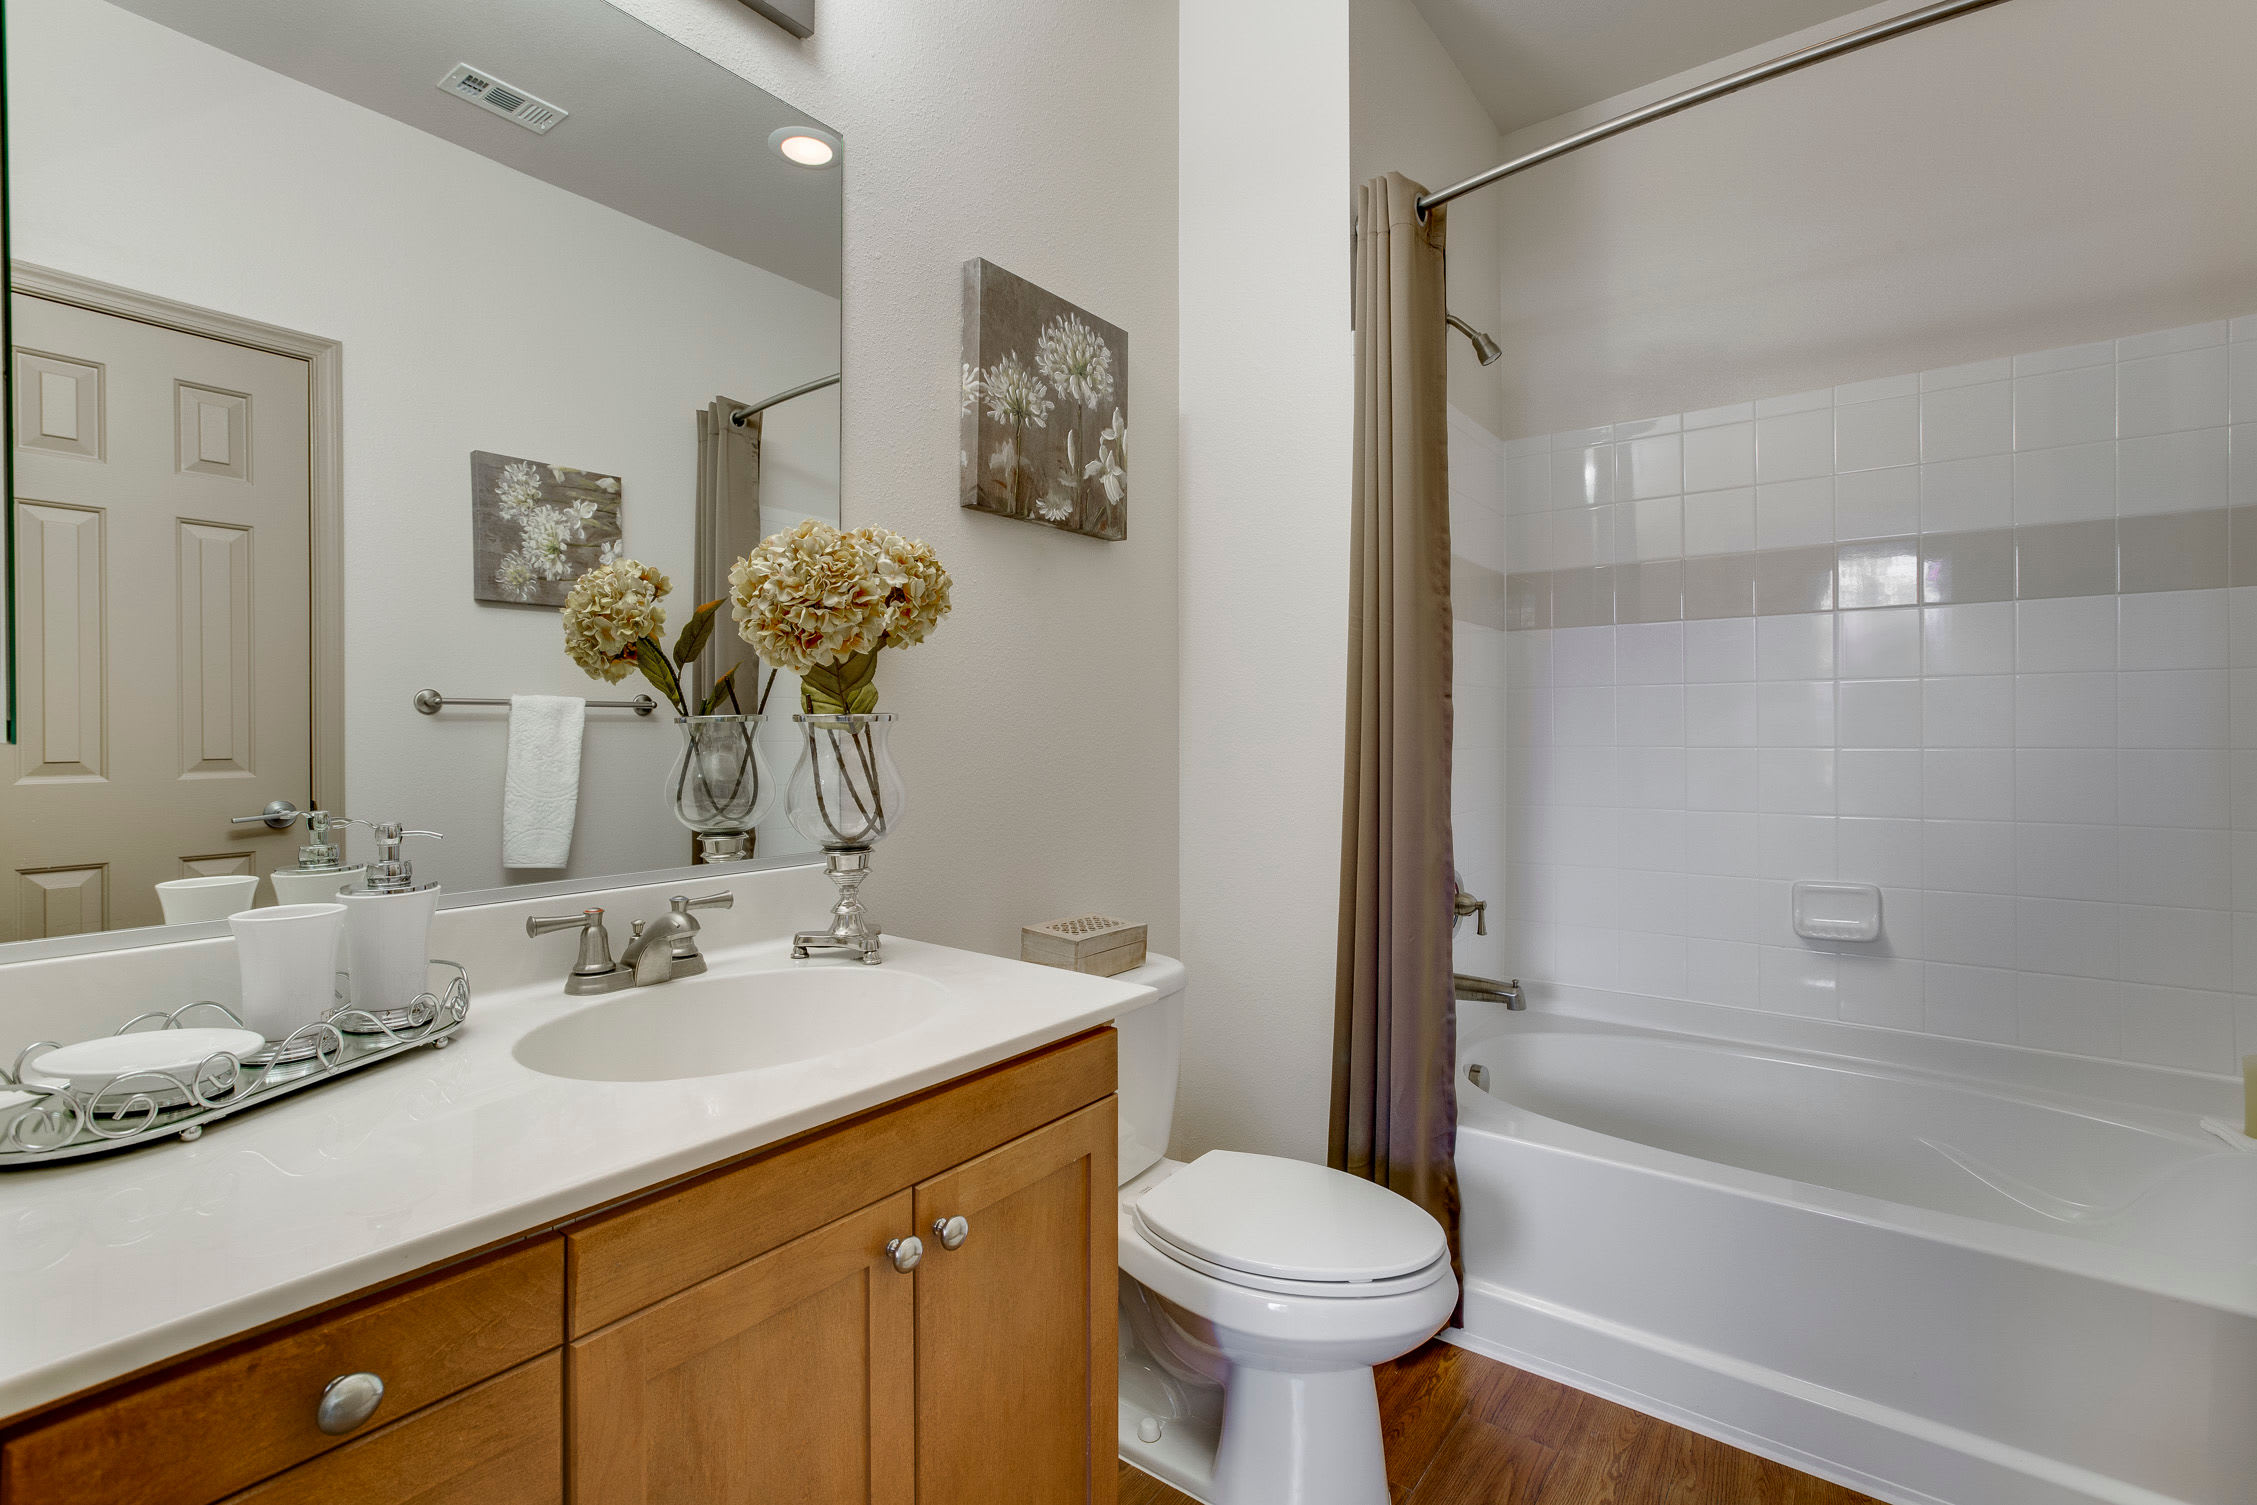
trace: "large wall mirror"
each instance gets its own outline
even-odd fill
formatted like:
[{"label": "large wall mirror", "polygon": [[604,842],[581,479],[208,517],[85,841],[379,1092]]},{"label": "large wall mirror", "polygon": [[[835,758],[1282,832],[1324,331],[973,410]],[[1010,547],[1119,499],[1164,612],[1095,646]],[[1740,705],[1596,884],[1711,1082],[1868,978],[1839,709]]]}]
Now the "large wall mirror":
[{"label": "large wall mirror", "polygon": [[[454,894],[677,868],[695,860],[668,786],[682,738],[670,705],[637,713],[647,683],[591,681],[566,657],[559,603],[580,572],[614,556],[639,559],[671,577],[666,636],[726,585],[726,563],[763,535],[811,516],[837,521],[842,142],[810,118],[601,0],[8,0],[5,10],[10,362],[12,734],[0,799],[0,943],[162,925],[161,882],[254,877],[253,904],[276,903],[273,873],[298,867],[307,827],[234,823],[277,802],[444,833],[408,844],[418,873]],[[568,849],[557,851],[553,810],[504,814],[514,695],[586,697]],[[778,685],[763,736],[776,777],[789,773],[795,685]],[[777,802],[751,839],[756,861],[802,850]],[[744,710],[759,676],[722,611],[715,657],[743,652]],[[371,855],[368,833],[348,827],[348,865]]]}]

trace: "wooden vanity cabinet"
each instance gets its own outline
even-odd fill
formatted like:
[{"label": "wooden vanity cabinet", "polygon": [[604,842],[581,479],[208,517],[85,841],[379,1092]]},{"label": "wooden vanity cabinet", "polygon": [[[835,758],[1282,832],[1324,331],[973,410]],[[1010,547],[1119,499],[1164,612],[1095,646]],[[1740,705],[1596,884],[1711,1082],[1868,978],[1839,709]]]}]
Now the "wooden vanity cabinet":
[{"label": "wooden vanity cabinet", "polygon": [[[507,1247],[371,1292],[30,1418],[0,1424],[0,1505],[660,1505],[1069,1505],[1113,1505],[1117,1470],[1114,1032],[1102,1028],[531,1235]],[[333,1436],[316,1426],[316,1406],[332,1378],[365,1370],[384,1379],[383,1399],[364,1423]]]},{"label": "wooden vanity cabinet", "polygon": [[[1109,1030],[984,1075],[573,1232],[575,1337],[567,1352],[571,1505],[1062,1505],[1114,1501],[1116,1404],[1115,1102]],[[610,1276],[643,1290],[649,1273],[624,1251],[646,1246],[677,1270],[703,1270],[751,1226],[770,1247],[623,1316],[584,1328],[619,1305]],[[784,1242],[775,1207],[855,1198],[874,1180],[892,1191]],[[922,1247],[912,1263],[895,1253],[911,1238]]]}]

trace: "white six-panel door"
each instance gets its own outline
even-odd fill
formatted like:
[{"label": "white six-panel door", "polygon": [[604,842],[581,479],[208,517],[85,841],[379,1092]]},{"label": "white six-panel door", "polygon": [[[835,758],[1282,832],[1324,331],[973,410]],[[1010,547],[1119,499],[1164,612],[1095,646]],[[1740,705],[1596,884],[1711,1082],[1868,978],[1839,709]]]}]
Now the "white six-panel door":
[{"label": "white six-panel door", "polygon": [[25,294],[14,294],[18,734],[0,790],[0,941],[160,923],[154,884],[167,879],[291,866],[300,835],[228,823],[278,798],[310,804],[308,367],[303,361]]}]

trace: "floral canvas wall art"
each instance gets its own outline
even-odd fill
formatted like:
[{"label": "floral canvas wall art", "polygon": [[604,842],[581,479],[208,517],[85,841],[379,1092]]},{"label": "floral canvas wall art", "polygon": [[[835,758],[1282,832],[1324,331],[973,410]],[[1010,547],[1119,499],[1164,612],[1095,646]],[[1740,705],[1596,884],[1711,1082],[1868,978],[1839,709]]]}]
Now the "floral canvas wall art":
[{"label": "floral canvas wall art", "polygon": [[621,555],[621,478],[560,465],[481,451],[471,454],[473,534],[474,598],[480,601],[562,608],[575,580],[589,569],[612,562]]},{"label": "floral canvas wall art", "polygon": [[960,415],[960,498],[962,506],[1109,540],[1126,538],[1128,429],[1126,338],[1124,331],[981,258],[964,267],[964,345]]}]

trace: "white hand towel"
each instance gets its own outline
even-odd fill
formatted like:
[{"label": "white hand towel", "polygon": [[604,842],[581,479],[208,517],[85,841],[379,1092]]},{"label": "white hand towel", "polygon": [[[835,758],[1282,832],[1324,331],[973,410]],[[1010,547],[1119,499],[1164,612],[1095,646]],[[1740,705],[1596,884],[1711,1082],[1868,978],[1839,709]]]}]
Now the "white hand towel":
[{"label": "white hand towel", "polygon": [[503,802],[503,863],[505,868],[558,869],[567,863],[575,824],[586,701],[578,697],[511,696],[509,733]]}]

